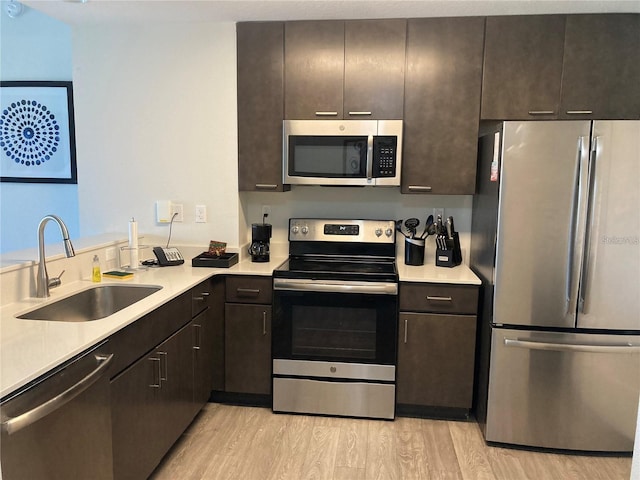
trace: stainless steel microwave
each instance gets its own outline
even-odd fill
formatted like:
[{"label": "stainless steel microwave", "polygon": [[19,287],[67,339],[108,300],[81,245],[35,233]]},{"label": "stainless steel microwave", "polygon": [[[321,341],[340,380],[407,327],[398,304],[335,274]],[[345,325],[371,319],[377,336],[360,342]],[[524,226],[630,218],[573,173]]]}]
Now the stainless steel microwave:
[{"label": "stainless steel microwave", "polygon": [[401,173],[402,131],[402,120],[285,120],[283,126],[283,183],[297,185],[364,186],[399,186]]}]

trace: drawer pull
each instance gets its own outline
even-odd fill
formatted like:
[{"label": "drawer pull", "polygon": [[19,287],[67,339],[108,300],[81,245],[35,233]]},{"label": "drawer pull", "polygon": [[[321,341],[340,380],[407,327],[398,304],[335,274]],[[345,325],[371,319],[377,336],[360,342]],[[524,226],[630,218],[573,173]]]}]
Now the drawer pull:
[{"label": "drawer pull", "polygon": [[426,299],[429,301],[439,301],[450,302],[452,301],[452,297],[432,296],[426,296]]},{"label": "drawer pull", "polygon": [[191,298],[195,301],[203,301],[211,294],[207,292],[203,292],[198,296],[193,297]]},{"label": "drawer pull", "polygon": [[430,186],[413,185],[409,185],[408,188],[409,191],[424,192],[428,192],[432,190],[432,187]]},{"label": "drawer pull", "polygon": [[160,370],[160,380],[163,381],[167,381],[168,379],[168,353],[164,351],[157,351],[156,354],[162,359],[164,359],[164,377],[162,374],[162,367]]},{"label": "drawer pull", "polygon": [[354,116],[368,116],[372,115],[372,112],[370,111],[349,111],[348,114]]},{"label": "drawer pull", "polygon": [[316,111],[315,114],[317,116],[337,116],[339,112],[335,111]]},{"label": "drawer pull", "polygon": [[200,350],[201,348],[201,330],[202,326],[199,324],[195,324],[194,322],[193,326],[195,334],[195,336],[193,350]]},{"label": "drawer pull", "polygon": [[551,115],[555,113],[554,111],[550,110],[532,110],[528,111],[529,116],[530,115]]},{"label": "drawer pull", "polygon": [[266,327],[266,311],[263,311],[263,335],[265,335],[267,334]]},{"label": "drawer pull", "polygon": [[237,294],[241,296],[248,296],[255,297],[259,296],[260,292],[260,289],[239,288],[237,288]]}]

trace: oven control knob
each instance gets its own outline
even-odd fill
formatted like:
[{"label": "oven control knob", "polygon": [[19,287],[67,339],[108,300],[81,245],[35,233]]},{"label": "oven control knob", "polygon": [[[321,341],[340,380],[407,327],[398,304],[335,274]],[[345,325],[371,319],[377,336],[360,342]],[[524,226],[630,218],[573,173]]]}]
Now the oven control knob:
[{"label": "oven control knob", "polygon": [[305,235],[309,233],[309,229],[306,225],[301,228],[301,232],[304,236]]},{"label": "oven control knob", "polygon": [[331,373],[336,373],[337,370],[335,366],[331,366],[330,369]]},{"label": "oven control knob", "polygon": [[387,228],[385,232],[385,233],[387,237],[391,237],[393,233],[393,230],[391,228]]},{"label": "oven control knob", "polygon": [[382,230],[381,228],[377,228],[375,231],[375,235],[378,237],[380,237],[382,234]]},{"label": "oven control knob", "polygon": [[291,228],[291,232],[294,234],[297,234],[299,230],[299,227],[296,225],[295,225]]}]

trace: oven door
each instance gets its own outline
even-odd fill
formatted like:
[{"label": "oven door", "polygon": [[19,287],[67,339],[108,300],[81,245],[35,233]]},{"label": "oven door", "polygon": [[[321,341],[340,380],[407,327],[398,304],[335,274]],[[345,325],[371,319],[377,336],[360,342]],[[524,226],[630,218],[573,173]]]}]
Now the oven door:
[{"label": "oven door", "polygon": [[368,364],[396,365],[397,312],[397,283],[349,282],[320,282],[314,281],[274,279],[274,308],[272,332],[272,350],[274,359],[304,360]]},{"label": "oven door", "polygon": [[286,280],[275,278],[274,283],[274,311],[272,327],[273,373],[273,411],[374,418],[394,419],[395,410],[395,370],[397,337],[397,283],[339,282],[321,282],[310,280]]}]

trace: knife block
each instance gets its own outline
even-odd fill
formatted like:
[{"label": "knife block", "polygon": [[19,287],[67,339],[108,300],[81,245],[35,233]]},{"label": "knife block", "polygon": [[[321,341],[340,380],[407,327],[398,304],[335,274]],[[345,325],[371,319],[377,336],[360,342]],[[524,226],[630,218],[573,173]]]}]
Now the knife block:
[{"label": "knife block", "polygon": [[441,267],[453,267],[461,264],[462,258],[459,237],[458,233],[454,231],[452,239],[447,239],[447,250],[436,248],[435,265]]}]

